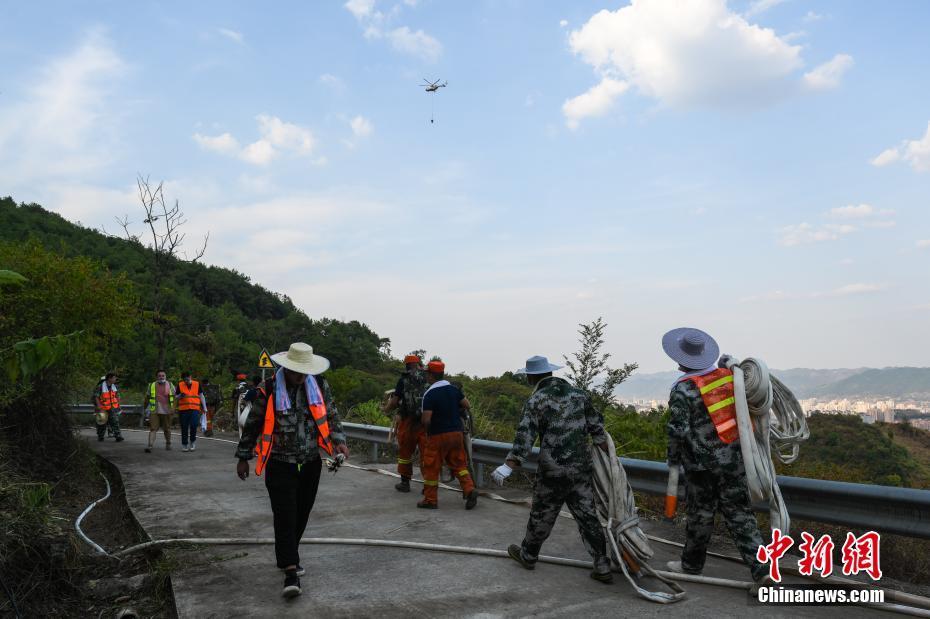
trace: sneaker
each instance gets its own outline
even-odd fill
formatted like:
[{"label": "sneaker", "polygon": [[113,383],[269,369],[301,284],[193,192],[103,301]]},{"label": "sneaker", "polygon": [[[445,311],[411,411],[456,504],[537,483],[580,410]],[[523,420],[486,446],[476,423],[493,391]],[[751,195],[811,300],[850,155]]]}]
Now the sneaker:
[{"label": "sneaker", "polygon": [[[296,575],[299,577],[305,576],[306,572],[304,568],[300,565],[298,563],[296,570]],[[286,572],[286,568],[279,568],[282,572]]]},{"label": "sneaker", "polygon": [[602,583],[608,584],[613,582],[613,576],[608,567],[606,572],[601,568],[596,568],[590,572],[590,577]]},{"label": "sneaker", "polygon": [[438,509],[438,505],[434,503],[428,502],[424,499],[416,504],[418,508],[429,509]]},{"label": "sneaker", "polygon": [[688,570],[684,568],[681,561],[671,561],[667,563],[668,569],[673,572],[677,573],[686,574],[697,575],[701,574],[701,570],[697,571]]},{"label": "sneaker", "polygon": [[150,447],[146,447],[144,451],[147,453],[151,453],[152,452],[152,448]]},{"label": "sneaker", "polygon": [[115,439],[116,442],[120,442],[124,441],[124,438],[121,436],[117,436]]},{"label": "sneaker", "polygon": [[182,446],[182,451],[185,452],[191,451],[187,444]]},{"label": "sneaker", "polygon": [[471,510],[476,506],[478,498],[478,493],[477,489],[473,489],[466,497],[465,510]]},{"label": "sneaker", "polygon": [[406,493],[410,493],[410,480],[407,478],[401,478],[401,481],[394,486],[397,491]]},{"label": "sneaker", "polygon": [[301,594],[300,581],[296,571],[294,570],[290,570],[285,573],[284,587],[282,593],[285,598],[291,598]]},{"label": "sneaker", "polygon": [[508,548],[508,555],[526,569],[531,570],[535,569],[535,561],[531,561],[526,559],[523,554],[522,549],[519,545],[511,544]]},{"label": "sneaker", "polygon": [[191,442],[189,451],[194,451],[196,447],[196,443],[195,442]]}]

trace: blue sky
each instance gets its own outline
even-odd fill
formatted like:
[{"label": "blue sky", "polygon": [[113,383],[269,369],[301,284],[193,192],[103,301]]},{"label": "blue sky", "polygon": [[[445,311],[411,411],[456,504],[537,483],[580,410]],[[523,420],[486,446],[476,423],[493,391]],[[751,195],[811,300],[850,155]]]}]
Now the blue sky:
[{"label": "blue sky", "polygon": [[[141,220],[133,186],[137,172],[165,181],[168,198],[179,200],[190,221],[190,239],[210,230],[207,262],[235,268],[267,287],[287,294],[311,316],[362,320],[393,341],[396,355],[420,347],[443,356],[451,370],[484,375],[518,367],[532,353],[558,357],[575,349],[576,324],[602,315],[609,322],[608,347],[617,361],[639,361],[644,371],[671,369],[658,344],[664,330],[687,324],[711,331],[727,353],[765,358],[773,367],[846,367],[927,364],[930,341],[930,40],[926,35],[930,6],[926,2],[690,1],[587,2],[354,0],[345,2],[282,3],[270,9],[246,2],[150,3],[88,2],[9,4],[0,23],[0,194],[45,205],[76,221],[116,233],[115,215]],[[424,78],[448,80],[449,86],[432,95],[417,87]]]}]

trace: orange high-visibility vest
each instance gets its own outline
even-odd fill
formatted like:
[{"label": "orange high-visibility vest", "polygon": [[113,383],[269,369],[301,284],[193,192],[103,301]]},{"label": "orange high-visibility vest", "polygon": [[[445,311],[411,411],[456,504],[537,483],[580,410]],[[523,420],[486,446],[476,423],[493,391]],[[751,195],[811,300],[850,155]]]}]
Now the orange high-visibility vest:
[{"label": "orange high-visibility vest", "polygon": [[201,407],[199,381],[192,381],[189,387],[186,382],[182,380],[179,384],[178,410],[181,412],[188,411],[200,411]]},{"label": "orange high-visibility vest", "polygon": [[[254,449],[257,459],[255,473],[258,476],[262,475],[273,445],[274,437],[275,414],[274,401],[274,390],[272,386],[267,395],[267,401],[263,429]],[[325,402],[318,405],[308,405],[309,411],[317,428],[317,438],[318,446],[323,448],[331,457],[334,452],[330,436],[330,430],[328,423]],[[261,393],[265,393],[264,387]]]},{"label": "orange high-visibility vest", "polygon": [[698,388],[719,437],[726,444],[732,443],[739,438],[739,434],[736,417],[733,377],[731,370],[720,368],[711,373],[702,376],[692,377],[688,379],[694,382]]},{"label": "orange high-visibility vest", "polygon": [[99,396],[100,406],[100,410],[107,411],[120,408],[119,397],[115,385],[109,385],[106,392],[102,390]]}]

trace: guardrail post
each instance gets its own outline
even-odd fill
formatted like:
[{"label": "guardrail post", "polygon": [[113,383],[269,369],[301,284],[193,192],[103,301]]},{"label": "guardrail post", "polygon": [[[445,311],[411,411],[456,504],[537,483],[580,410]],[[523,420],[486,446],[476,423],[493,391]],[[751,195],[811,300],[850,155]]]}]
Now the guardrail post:
[{"label": "guardrail post", "polygon": [[379,458],[378,444],[372,441],[370,448],[370,462],[378,462]]},{"label": "guardrail post", "polygon": [[474,481],[476,487],[480,488],[483,486],[484,474],[484,464],[479,462],[475,466],[475,475],[476,477]]}]

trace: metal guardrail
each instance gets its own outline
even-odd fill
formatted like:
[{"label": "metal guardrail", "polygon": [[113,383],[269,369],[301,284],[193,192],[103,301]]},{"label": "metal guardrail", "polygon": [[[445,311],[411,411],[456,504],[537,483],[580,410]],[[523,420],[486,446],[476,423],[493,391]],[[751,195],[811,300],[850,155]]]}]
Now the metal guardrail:
[{"label": "metal guardrail", "polygon": [[[930,540],[930,491],[784,476],[778,476],[778,482],[790,515],[794,518],[846,526],[853,529],[870,530]],[[666,463],[627,458],[620,458],[633,490],[658,496],[665,495],[668,473]],[[510,443],[505,443],[480,439],[472,439],[473,456],[480,477],[484,465],[497,465],[503,462],[511,447]],[[355,423],[342,423],[348,438],[371,443],[374,451],[377,445],[387,445],[389,428]],[[124,417],[128,421],[137,416],[139,428],[143,425],[142,405],[126,405],[122,407]],[[524,463],[522,470],[535,473],[537,469],[538,448],[534,448],[528,461]],[[93,405],[82,404],[70,407],[71,414],[93,416]],[[768,512],[767,505],[754,505],[757,511]],[[685,496],[683,483],[679,488],[679,496]]]},{"label": "metal guardrail", "polygon": [[[778,476],[778,482],[790,515],[794,518],[846,526],[858,530],[872,530],[911,537],[930,539],[930,491],[913,489],[783,476]],[[626,458],[620,458],[633,490],[659,496],[665,494],[668,475],[666,463]],[[501,464],[511,449],[511,444],[479,439],[473,439],[472,444],[474,462],[481,464]],[[342,423],[348,438],[387,445],[389,429],[385,427],[348,423]],[[522,468],[529,472],[536,472],[539,449],[534,447],[531,457]],[[755,505],[757,511],[768,512],[767,505]],[[684,484],[679,486],[679,495],[684,496]]]}]

